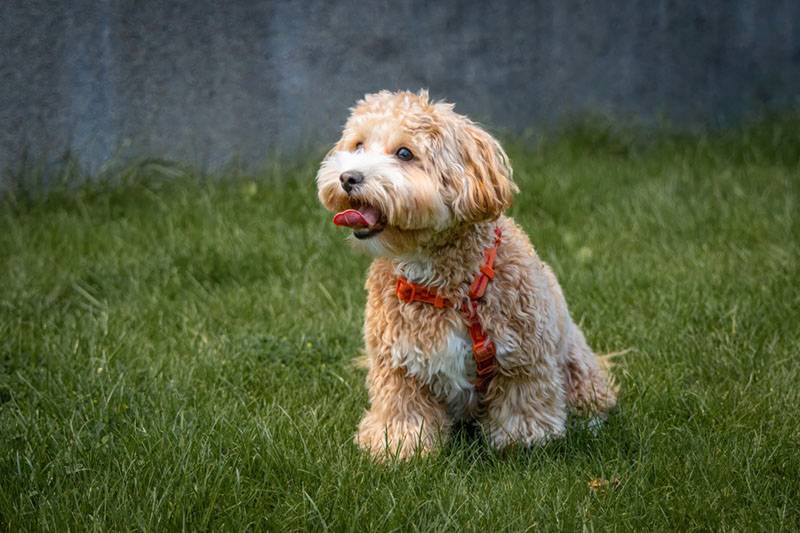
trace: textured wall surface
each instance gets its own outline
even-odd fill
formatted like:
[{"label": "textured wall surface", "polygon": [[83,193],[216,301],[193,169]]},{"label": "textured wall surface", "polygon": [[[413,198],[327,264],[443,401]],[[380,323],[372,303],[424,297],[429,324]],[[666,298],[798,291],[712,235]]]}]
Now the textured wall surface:
[{"label": "textured wall surface", "polygon": [[755,1],[751,0],[614,0],[594,2],[571,0],[465,2],[316,0],[296,1],[228,0],[75,0],[71,1],[3,0],[0,10],[0,170],[17,169],[21,160],[56,159],[68,151],[93,170],[107,161],[139,154],[166,157],[213,169],[234,160],[258,165],[274,150],[294,150],[310,143],[333,142],[350,106],[361,94],[383,88],[430,88],[433,96],[455,101],[458,109],[498,130],[520,131],[587,111],[647,121],[663,117],[679,125],[713,125],[734,120],[764,108],[797,105],[800,93],[800,0]]}]

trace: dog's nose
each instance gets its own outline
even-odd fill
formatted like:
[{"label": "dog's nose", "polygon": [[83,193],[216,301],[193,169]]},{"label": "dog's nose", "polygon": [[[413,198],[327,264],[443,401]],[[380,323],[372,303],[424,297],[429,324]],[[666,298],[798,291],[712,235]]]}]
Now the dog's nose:
[{"label": "dog's nose", "polygon": [[351,192],[351,190],[364,181],[364,176],[361,172],[354,170],[350,170],[342,173],[339,179],[342,187],[347,193]]}]

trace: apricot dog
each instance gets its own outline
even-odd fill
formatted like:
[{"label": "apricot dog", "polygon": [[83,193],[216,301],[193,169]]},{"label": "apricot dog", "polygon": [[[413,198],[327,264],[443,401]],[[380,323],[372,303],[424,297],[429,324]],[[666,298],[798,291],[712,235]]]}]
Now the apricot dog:
[{"label": "apricot dog", "polygon": [[[365,285],[368,292],[364,331],[368,369],[367,382],[370,404],[356,432],[355,443],[379,459],[430,452],[446,438],[454,419],[478,419],[492,445],[501,449],[512,444],[535,445],[564,434],[569,411],[602,417],[616,404],[616,390],[605,369],[570,316],[562,291],[551,269],[537,255],[525,233],[504,213],[517,190],[507,156],[497,141],[467,117],[455,113],[453,104],[429,101],[427,92],[382,92],[365,96],[353,109],[339,141],[326,156],[317,175],[319,200],[335,214],[335,224],[352,228],[352,245],[374,256]],[[479,380],[476,356],[480,335],[485,335],[492,359]],[[471,292],[481,272],[486,280],[478,298]],[[467,317],[473,303],[478,316],[474,332]],[[398,278],[410,290],[402,299]],[[420,293],[431,301],[416,301]]]}]

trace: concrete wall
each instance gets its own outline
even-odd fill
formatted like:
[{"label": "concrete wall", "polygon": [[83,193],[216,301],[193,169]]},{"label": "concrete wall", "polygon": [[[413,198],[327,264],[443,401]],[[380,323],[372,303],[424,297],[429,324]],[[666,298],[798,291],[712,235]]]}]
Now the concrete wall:
[{"label": "concrete wall", "polygon": [[21,159],[55,159],[69,150],[92,170],[109,160],[144,154],[184,161],[215,169],[236,157],[246,164],[259,164],[274,150],[295,150],[311,143],[332,143],[351,103],[366,92],[384,88],[430,88],[433,95],[457,102],[457,108],[497,130],[520,131],[587,111],[652,121],[660,116],[680,125],[717,125],[768,107],[795,106],[800,100],[800,1],[706,0],[576,0],[428,2],[395,0],[390,2],[311,0],[301,1],[133,0],[2,0],[0,11],[0,170],[17,168]]}]

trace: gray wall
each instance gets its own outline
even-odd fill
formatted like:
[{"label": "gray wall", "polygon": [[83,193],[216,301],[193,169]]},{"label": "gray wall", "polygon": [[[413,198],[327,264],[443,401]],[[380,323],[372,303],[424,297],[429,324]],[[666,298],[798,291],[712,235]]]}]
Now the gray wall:
[{"label": "gray wall", "polygon": [[101,0],[87,1],[0,0],[0,170],[16,169],[24,156],[29,160],[56,159],[69,149],[89,169],[132,155],[150,155],[184,161],[212,169],[237,159],[248,165],[258,164],[275,150],[291,151],[317,143],[332,143],[351,103],[366,92],[384,88],[430,88],[433,95],[457,102],[457,108],[498,130],[521,131],[587,111],[647,121],[665,118],[677,125],[718,125],[766,108],[796,105],[800,97],[800,1],[696,0],[569,0],[450,2],[344,0],[334,1]]}]

